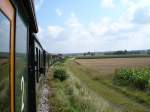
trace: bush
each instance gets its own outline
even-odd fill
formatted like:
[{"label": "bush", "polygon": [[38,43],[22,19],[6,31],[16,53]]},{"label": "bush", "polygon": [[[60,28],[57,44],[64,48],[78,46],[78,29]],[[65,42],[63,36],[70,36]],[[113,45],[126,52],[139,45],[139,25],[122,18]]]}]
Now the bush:
[{"label": "bush", "polygon": [[134,87],[137,88],[142,89],[140,90],[148,89],[150,85],[149,82],[150,84],[150,69],[146,68],[141,68],[143,69],[120,69],[116,70],[115,74],[116,74],[114,78],[114,82],[117,84],[128,86],[129,85]]},{"label": "bush", "polygon": [[60,79],[58,80],[63,81],[67,79],[68,77],[67,73],[66,73],[65,69],[61,68],[55,68],[54,73],[54,78],[56,79]]}]

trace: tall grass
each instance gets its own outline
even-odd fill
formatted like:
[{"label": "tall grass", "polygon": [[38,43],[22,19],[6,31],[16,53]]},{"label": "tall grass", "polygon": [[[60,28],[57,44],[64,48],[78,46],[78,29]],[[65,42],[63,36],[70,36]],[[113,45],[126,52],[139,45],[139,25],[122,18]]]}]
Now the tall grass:
[{"label": "tall grass", "polygon": [[[80,81],[71,71],[67,70],[67,74],[69,74],[69,76],[66,80],[62,81],[54,80],[51,81],[50,84],[52,88],[53,94],[51,98],[52,103],[52,107],[54,111],[55,112],[114,112],[114,108],[112,106],[111,107],[107,101],[98,95],[97,94],[97,93],[93,91]],[[64,66],[62,64],[58,63],[59,64],[54,64],[56,65],[52,68],[62,68],[66,70]]]},{"label": "tall grass", "polygon": [[52,94],[54,94],[51,99],[52,99],[52,107],[54,111],[55,112],[114,112],[114,110],[105,99],[104,99],[88,88],[82,82],[72,75],[71,74],[68,80],[62,82],[58,81],[54,80],[56,81],[51,82],[51,86],[53,86],[53,89],[52,89],[54,93]]}]

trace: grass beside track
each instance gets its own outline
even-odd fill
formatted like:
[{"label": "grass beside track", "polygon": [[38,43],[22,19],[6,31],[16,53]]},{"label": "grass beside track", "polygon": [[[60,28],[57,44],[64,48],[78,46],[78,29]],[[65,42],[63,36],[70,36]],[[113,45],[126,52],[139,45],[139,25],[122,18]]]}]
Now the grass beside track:
[{"label": "grass beside track", "polygon": [[[119,112],[119,110],[114,108],[113,106],[109,104],[109,102],[104,99],[105,98],[100,97],[97,93],[93,91],[89,88],[83,83],[82,83],[80,79],[79,79],[71,72],[67,70],[68,74],[69,74],[69,78],[66,80],[62,82],[58,80],[53,79],[51,74],[48,78],[52,80],[48,82],[50,83],[49,84],[53,93],[53,94],[50,99],[51,99],[51,103],[53,111],[54,112]],[[66,64],[63,66],[67,67]]]},{"label": "grass beside track", "polygon": [[[105,81],[97,76],[101,74],[100,73],[94,70],[88,68],[77,63],[73,60],[69,60],[63,65],[67,70],[67,71],[70,75],[70,76],[66,81],[62,82],[53,79],[50,81],[50,85],[52,89],[53,93],[52,98],[51,96],[52,105],[54,112],[149,112],[150,108],[141,104],[133,97],[129,97],[132,96],[132,94],[136,93],[136,89],[135,91],[130,91],[125,94],[126,90],[118,87],[113,86],[111,82],[108,80]],[[139,96],[143,94],[144,93],[137,92]],[[145,94],[144,98],[147,98]]]}]

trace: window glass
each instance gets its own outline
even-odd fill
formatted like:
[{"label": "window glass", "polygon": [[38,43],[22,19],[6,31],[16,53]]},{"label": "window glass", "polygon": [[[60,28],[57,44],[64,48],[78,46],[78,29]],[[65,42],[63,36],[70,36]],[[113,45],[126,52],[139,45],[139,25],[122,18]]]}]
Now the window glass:
[{"label": "window glass", "polygon": [[16,86],[15,91],[16,91],[15,94],[16,98],[15,96],[16,104],[16,112],[26,112],[27,106],[27,82],[28,70],[27,66],[28,62],[27,57],[27,28],[22,19],[20,15],[17,15],[16,22],[16,65],[15,82],[15,88]]},{"label": "window glass", "polygon": [[38,58],[38,48],[35,48],[35,63],[36,61],[35,71],[36,83],[38,83],[38,61],[39,63]]},{"label": "window glass", "polygon": [[0,13],[0,110],[3,110],[0,112],[9,112],[9,103],[10,99],[9,95],[10,97],[9,81],[9,61],[10,53],[9,55],[10,50],[9,52],[10,44],[10,22],[6,16],[1,12]]}]

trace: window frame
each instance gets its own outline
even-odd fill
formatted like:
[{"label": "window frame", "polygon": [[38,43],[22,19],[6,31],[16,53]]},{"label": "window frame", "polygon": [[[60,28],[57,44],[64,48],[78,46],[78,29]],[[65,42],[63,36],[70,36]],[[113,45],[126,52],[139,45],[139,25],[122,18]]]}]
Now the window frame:
[{"label": "window frame", "polygon": [[5,14],[3,10],[0,9],[0,13],[5,17],[6,17],[6,18],[9,22],[9,50],[8,51],[9,55],[8,59],[9,65],[9,70],[8,68],[9,72],[8,70],[9,76],[9,85],[8,83],[9,87],[9,112],[11,109],[10,105],[11,103],[11,95],[10,97],[11,93],[11,85],[10,81],[11,71],[11,63],[10,65],[11,59],[9,58],[11,58],[10,54],[11,48],[11,21],[9,17]]},{"label": "window frame", "polygon": [[0,9],[3,14],[7,17],[10,22],[10,41],[9,46],[10,44],[9,51],[9,73],[10,71],[9,75],[9,79],[10,93],[9,91],[10,95],[10,112],[15,112],[15,33],[16,25],[15,27],[16,23],[16,8],[12,1],[10,0],[1,0],[0,3]]}]

